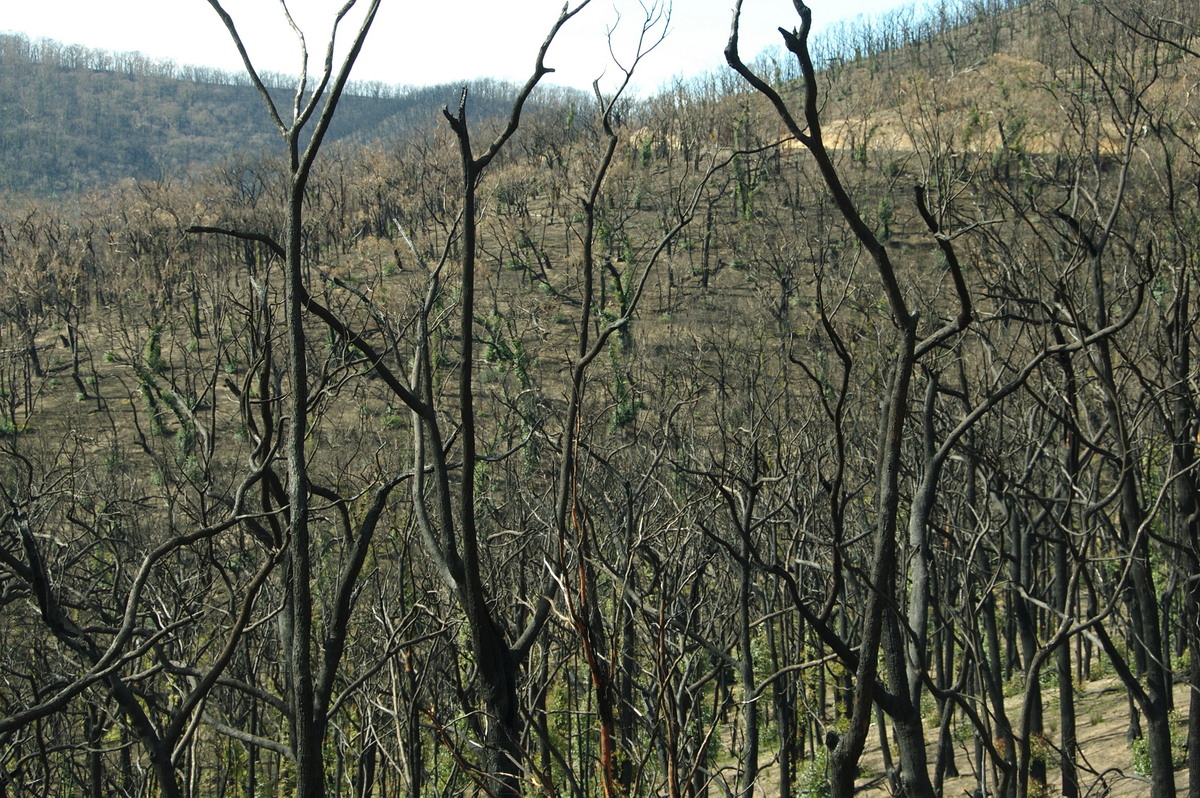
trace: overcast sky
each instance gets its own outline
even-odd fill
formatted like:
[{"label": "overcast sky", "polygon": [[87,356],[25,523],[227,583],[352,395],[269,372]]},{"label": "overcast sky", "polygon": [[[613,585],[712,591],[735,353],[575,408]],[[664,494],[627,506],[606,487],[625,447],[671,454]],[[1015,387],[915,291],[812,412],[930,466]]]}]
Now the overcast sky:
[{"label": "overcast sky", "polygon": [[[483,76],[520,82],[527,77],[537,49],[562,8],[562,0],[385,0],[352,77],[358,80],[422,86]],[[240,71],[240,58],[208,0],[0,0],[0,30],[121,52],[136,51],[157,59]],[[638,0],[595,0],[568,24],[550,51],[546,64],[556,69],[549,81],[585,89],[604,73],[603,85],[609,85],[616,73],[607,50],[607,31],[615,25],[618,57],[632,56],[632,39],[645,15]],[[666,42],[639,66],[639,88],[650,93],[676,76],[692,76],[721,65],[733,0],[675,0]],[[225,7],[235,21],[259,70],[298,73],[296,41],[281,14],[279,0],[225,0]],[[779,42],[777,27],[793,28],[798,22],[791,0],[744,0],[741,50],[746,59]],[[289,7],[307,37],[311,57],[322,57],[332,18],[344,0],[289,0]],[[815,26],[907,5],[901,0],[810,0]],[[348,40],[353,33],[348,26],[342,37]]]}]

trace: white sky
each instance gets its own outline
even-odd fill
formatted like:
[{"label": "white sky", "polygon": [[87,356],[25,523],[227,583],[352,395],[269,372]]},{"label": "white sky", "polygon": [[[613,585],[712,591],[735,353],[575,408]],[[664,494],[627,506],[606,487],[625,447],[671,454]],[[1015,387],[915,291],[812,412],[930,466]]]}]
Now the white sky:
[{"label": "white sky", "polygon": [[[562,0],[384,0],[352,77],[357,80],[377,80],[390,84],[427,85],[483,76],[522,82],[529,74],[536,51],[562,8]],[[220,21],[206,0],[0,0],[0,30],[120,52],[138,51],[152,58],[239,71],[242,64]],[[602,88],[611,84],[615,70],[608,55],[606,33],[617,21],[618,55],[632,55],[629,37],[637,33],[644,15],[639,0],[595,0],[568,24],[548,53],[547,64],[557,70],[546,81],[585,89],[603,73]],[[722,65],[733,0],[675,0],[667,41],[638,67],[638,87],[650,93],[676,76],[692,76]],[[259,70],[296,74],[299,65],[295,39],[281,15],[279,0],[225,0],[224,4],[245,39],[252,58]],[[742,54],[748,61],[765,47],[779,44],[778,26],[793,28],[799,23],[790,0],[743,0]],[[307,36],[312,70],[319,68],[333,16],[344,0],[290,0],[289,7]],[[901,0],[809,0],[816,29],[834,21],[883,12],[906,4]],[[346,21],[340,38],[350,40],[356,27]]]}]

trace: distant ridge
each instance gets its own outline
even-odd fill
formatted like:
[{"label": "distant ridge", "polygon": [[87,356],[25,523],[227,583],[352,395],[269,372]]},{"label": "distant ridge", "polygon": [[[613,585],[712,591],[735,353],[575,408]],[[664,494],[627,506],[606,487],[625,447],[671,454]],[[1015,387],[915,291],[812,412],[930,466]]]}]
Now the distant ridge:
[{"label": "distant ridge", "polygon": [[[245,75],[147,58],[139,53],[116,53],[42,39],[34,41],[21,34],[0,34],[0,190],[24,194],[59,197],[128,180],[164,179],[232,157],[278,152],[278,140],[263,109],[262,99]],[[371,141],[432,126],[442,106],[456,101],[461,83],[411,88],[373,82],[352,84],[340,104],[331,133],[332,140]],[[472,82],[473,117],[483,120],[501,109],[514,89],[492,80]],[[289,76],[267,73],[262,76],[280,106],[288,107],[294,84]]]}]

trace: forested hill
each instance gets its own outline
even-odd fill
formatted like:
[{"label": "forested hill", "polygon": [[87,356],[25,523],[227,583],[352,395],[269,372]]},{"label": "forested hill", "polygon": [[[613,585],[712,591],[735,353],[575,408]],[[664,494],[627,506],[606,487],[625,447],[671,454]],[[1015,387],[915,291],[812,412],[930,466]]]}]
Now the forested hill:
[{"label": "forested hill", "polygon": [[[262,99],[245,75],[151,60],[137,53],[115,53],[45,40],[33,41],[20,34],[0,34],[0,189],[28,194],[61,195],[92,187],[105,186],[125,178],[157,180],[177,175],[192,165],[212,164],[235,154],[261,153],[277,146],[277,136],[263,110]],[[340,104],[329,138],[367,140],[388,136],[430,123],[440,108],[455,99],[459,86],[401,87],[373,83],[353,85]],[[511,89],[499,83],[475,83],[471,99],[478,115],[500,107],[510,98]],[[276,101],[287,108],[294,83],[285,75],[265,75]]]},{"label": "forested hill", "polygon": [[[806,4],[780,17],[795,58],[734,65],[651,98],[510,107],[501,136],[472,136],[465,111],[379,143],[354,100],[343,105],[343,143],[294,166],[263,129],[265,150],[176,178],[0,202],[0,796],[159,795],[170,798],[409,796],[758,798],[1200,796],[1200,91],[1200,10],[1194,0],[960,0],[845,31],[812,53]],[[109,82],[162,146],[264,116],[246,88],[198,73],[185,76],[247,99],[245,115],[177,96],[181,74],[62,52],[24,59],[42,106],[74,121]],[[68,134],[100,150],[119,139],[96,111]],[[476,91],[468,111],[483,129],[497,109]],[[391,125],[408,94],[394,92],[377,118]]]},{"label": "forested hill", "polygon": [[[139,53],[120,53],[0,32],[0,190],[32,196],[64,197],[85,189],[106,187],[124,179],[157,180],[178,178],[190,168],[210,166],[234,156],[253,158],[278,153],[278,136],[262,106],[262,100],[246,74],[150,59]],[[1001,50],[1043,62],[1046,46],[1030,16],[1006,10],[1022,3],[990,0],[979,3],[944,3],[934,11],[914,16],[910,8],[873,21],[836,27],[824,33],[817,56],[831,77],[846,67],[859,76],[843,81],[855,89],[826,99],[850,117],[863,112],[844,106],[867,103],[872,121],[867,137],[886,136],[899,120],[878,94],[878,88],[913,74],[965,74],[984,64],[969,104],[981,108],[1001,102],[986,83],[1005,82],[987,70],[984,62]],[[420,87],[352,82],[338,109],[328,140],[362,143],[384,140],[439,124],[441,108],[456,103],[461,83]],[[686,92],[717,102],[687,124],[720,125],[711,115],[740,115],[739,85],[727,74],[697,78]],[[516,87],[484,79],[471,82],[472,117],[478,121],[505,114]],[[541,86],[530,106],[588,107],[592,98],[571,89]],[[264,73],[262,77],[280,108],[290,107],[295,80],[287,75]],[[642,104],[645,122],[652,124],[654,99]],[[785,63],[778,79],[795,78]],[[1004,105],[1021,105],[1022,99],[1004,97]]]}]

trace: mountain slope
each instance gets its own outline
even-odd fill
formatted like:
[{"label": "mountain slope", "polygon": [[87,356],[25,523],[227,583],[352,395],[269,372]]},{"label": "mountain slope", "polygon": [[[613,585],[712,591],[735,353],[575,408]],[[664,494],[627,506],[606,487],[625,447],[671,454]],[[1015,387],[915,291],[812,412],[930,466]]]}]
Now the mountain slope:
[{"label": "mountain slope", "polygon": [[[261,96],[243,77],[210,70],[155,64],[135,54],[118,55],[63,46],[45,41],[33,43],[20,35],[0,35],[0,189],[29,194],[62,195],[123,180],[169,178],[194,165],[210,165],[230,156],[276,151],[278,136],[265,113]],[[456,101],[459,85],[392,88],[373,84],[349,92],[340,103],[330,134],[331,140],[373,140],[428,125],[443,106]],[[486,118],[507,99],[510,87],[484,81],[473,86],[472,99],[475,118]],[[272,97],[281,109],[290,108],[292,91],[285,76],[270,76]]]}]

